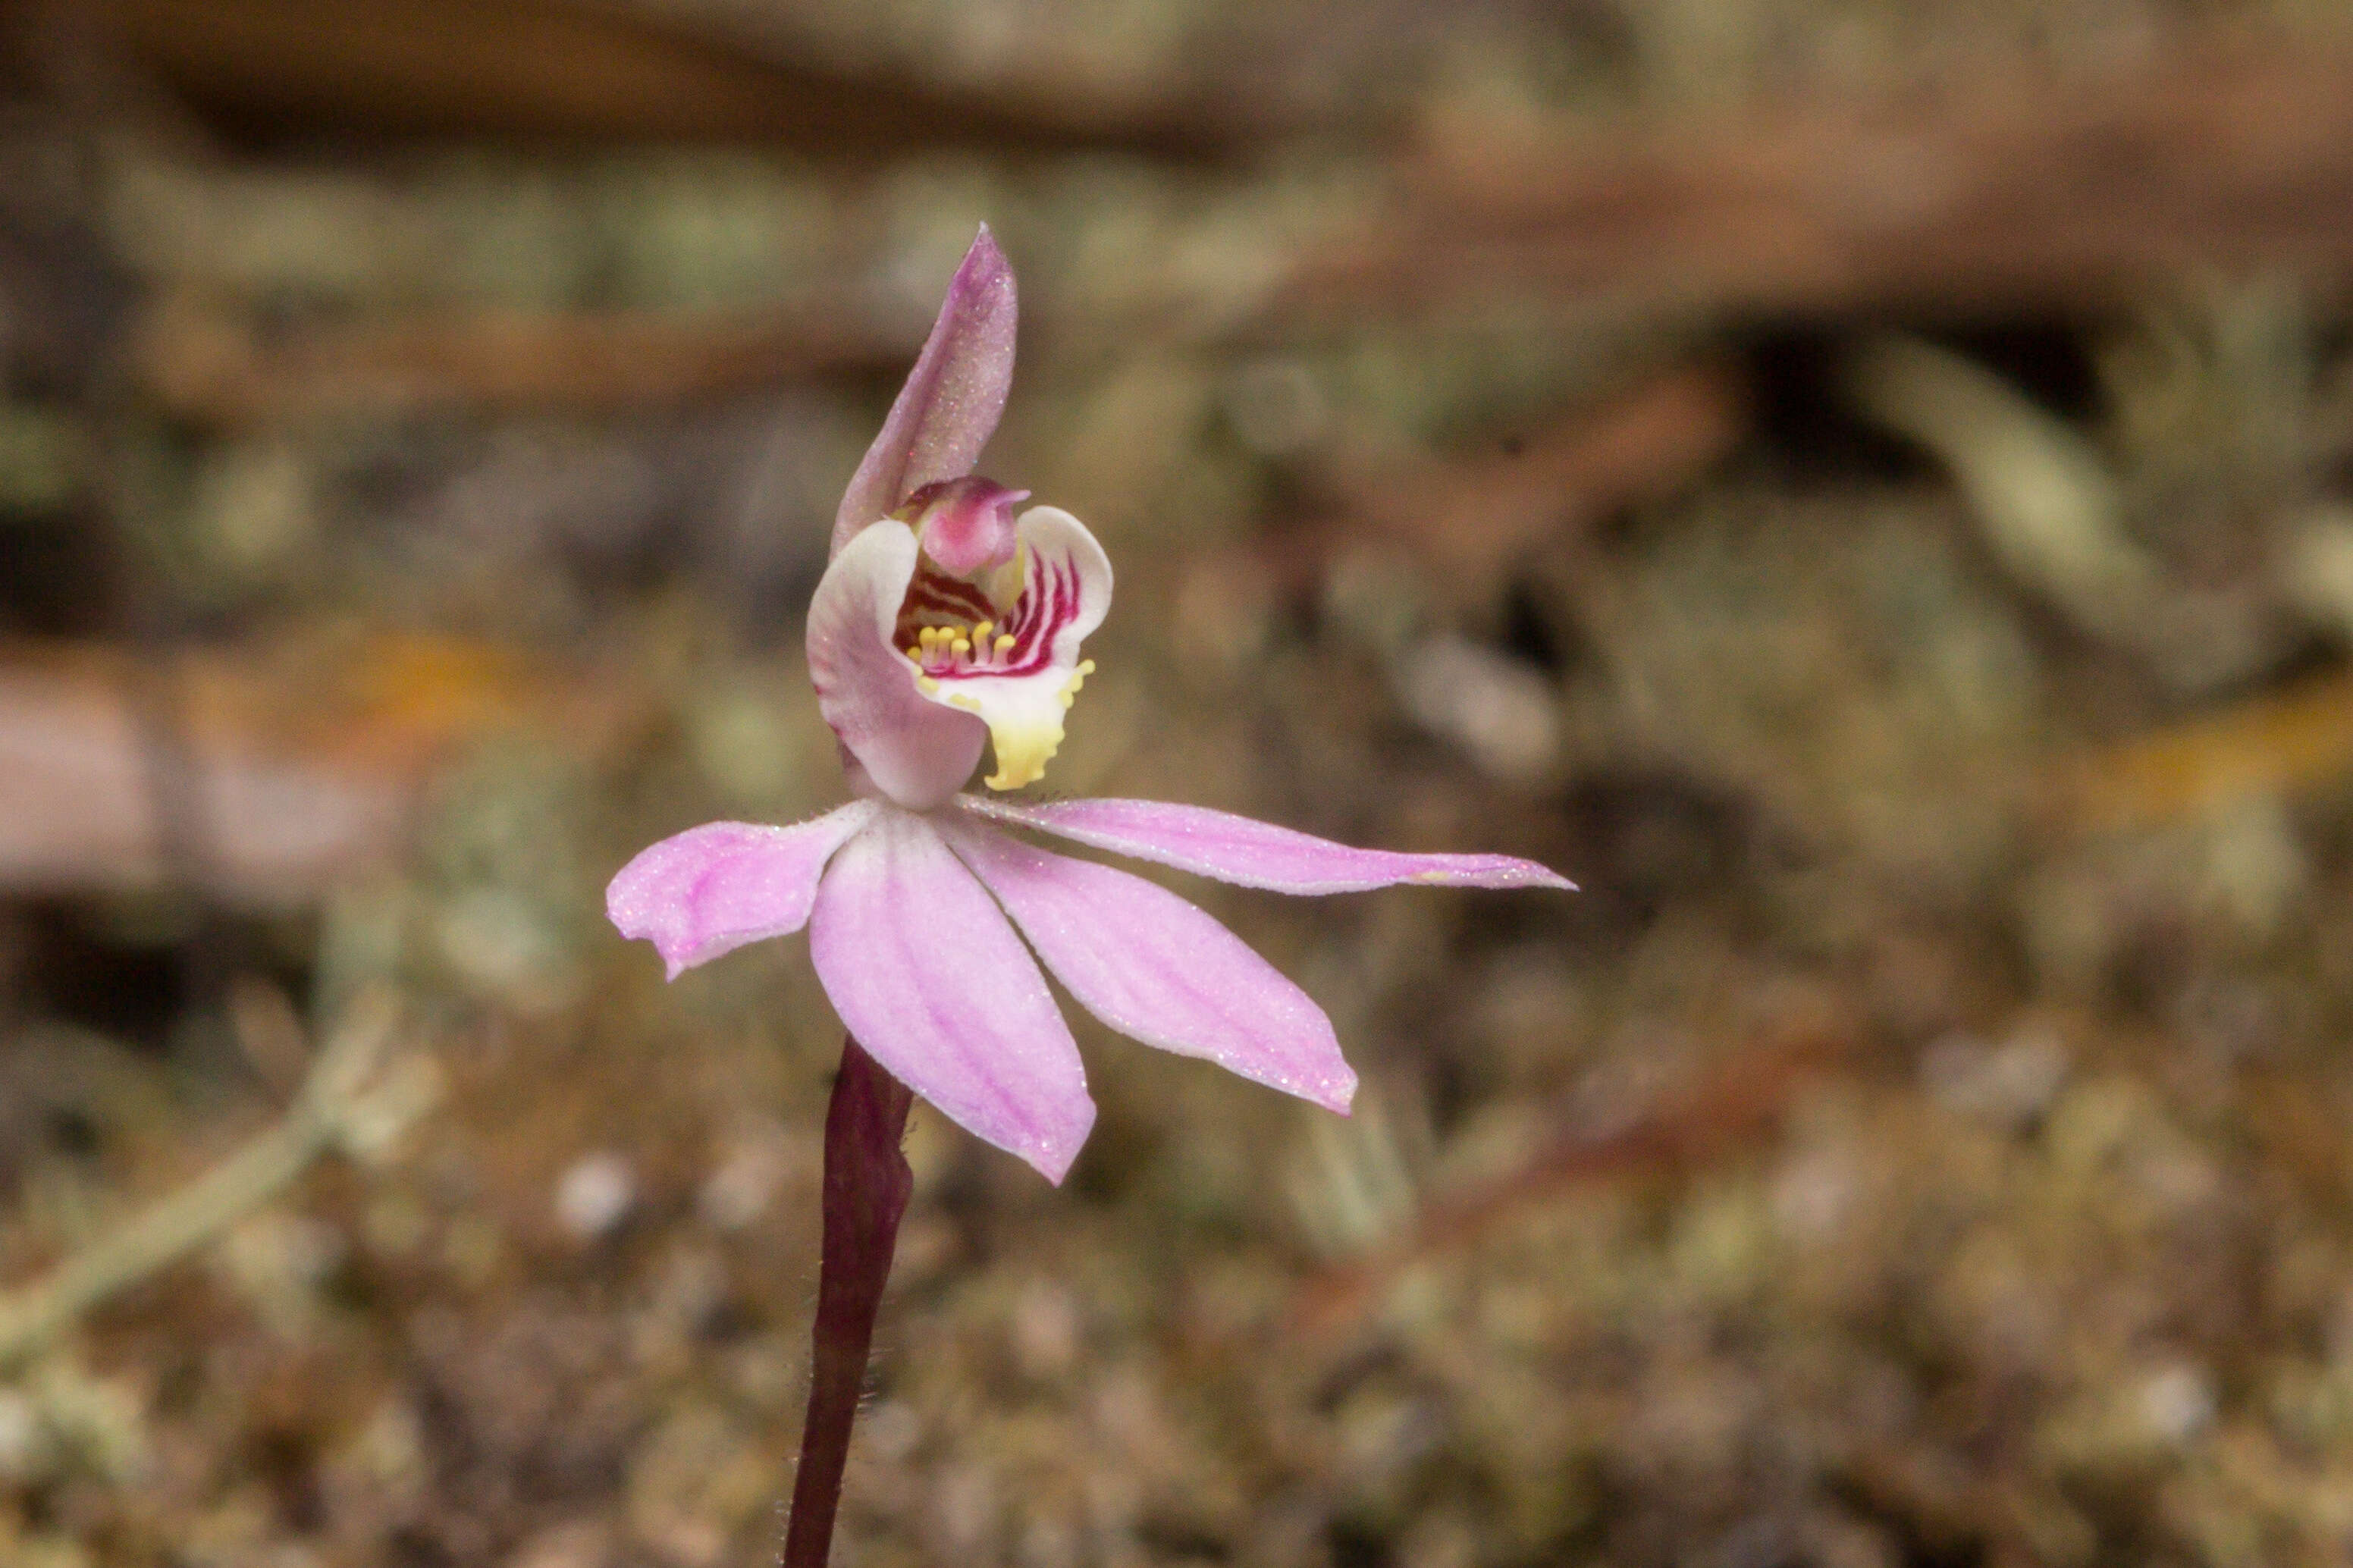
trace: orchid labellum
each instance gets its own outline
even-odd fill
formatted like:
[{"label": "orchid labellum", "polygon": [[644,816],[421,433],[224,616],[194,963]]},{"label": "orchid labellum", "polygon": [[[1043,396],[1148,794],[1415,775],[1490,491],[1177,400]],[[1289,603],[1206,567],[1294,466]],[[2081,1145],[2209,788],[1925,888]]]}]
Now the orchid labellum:
[{"label": "orchid labellum", "polygon": [[1017,297],[1011,269],[985,227],[961,265],[921,355],[842,500],[807,626],[807,659],[821,711],[839,741],[853,801],[791,827],[715,822],[653,845],[614,878],[607,910],[623,934],[652,941],[673,975],[746,943],[807,927],[818,976],[852,1037],[890,1074],[972,1132],[1060,1181],[1094,1119],[1077,1048],[1037,965],[1040,959],[1081,1005],[1115,1031],[1345,1112],[1356,1084],[1325,1015],[1304,993],[1219,923],[1176,895],[1126,872],[1043,848],[1003,831],[1011,826],[1245,886],[1296,894],[1333,894],[1406,882],[1500,888],[1570,886],[1543,867],[1504,856],[1409,854],[1358,849],[1199,806],[1110,799],[1017,805],[965,790],[987,748],[995,753],[987,790],[1013,791],[1041,777],[1092,665],[1080,650],[1108,611],[1113,578],[1105,552],[1080,520],[972,472],[1005,405],[1013,362]]}]

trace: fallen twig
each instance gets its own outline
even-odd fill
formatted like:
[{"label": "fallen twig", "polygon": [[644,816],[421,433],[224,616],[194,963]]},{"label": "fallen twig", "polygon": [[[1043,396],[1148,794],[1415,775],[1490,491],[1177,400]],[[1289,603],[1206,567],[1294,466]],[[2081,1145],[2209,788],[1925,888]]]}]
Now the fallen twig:
[{"label": "fallen twig", "polygon": [[2146,284],[2199,268],[2275,267],[2344,284],[2353,268],[2353,54],[2305,41],[2184,48],[2147,68],[2068,74],[2007,68],[1902,96],[1764,110],[1629,142],[1622,134],[1550,145],[1471,145],[1441,150],[1414,171],[1421,190],[1401,211],[1303,261],[1274,310],[1321,315],[1460,305],[1537,292],[1593,310],[1704,317],[1769,311],[1828,313],[1909,302],[1951,315],[1990,307],[2105,305]]},{"label": "fallen twig", "polygon": [[1312,472],[1334,512],[1325,524],[1273,536],[1250,547],[1261,566],[1294,587],[1313,583],[1344,550],[1369,542],[1392,545],[1428,569],[1430,586],[1466,603],[1487,599],[1518,558],[1550,537],[1592,524],[1617,509],[1674,493],[1731,452],[1748,427],[1746,388],[1725,365],[1704,363],[1672,367],[1538,431],[1508,452],[1456,459],[1345,449],[1324,457]]},{"label": "fallen twig", "polygon": [[0,1298],[0,1368],[18,1363],[100,1302],[205,1244],[290,1184],[315,1159],[332,1150],[371,1155],[425,1108],[438,1090],[429,1067],[418,1061],[417,1072],[385,1074],[384,1058],[396,1033],[397,1011],[387,994],[363,994],[319,1052],[296,1100],[281,1121],[206,1174],[163,1199],[112,1234],[60,1264],[40,1281]]},{"label": "fallen twig", "polygon": [[860,330],[856,311],[779,311],[698,315],[628,311],[541,314],[492,311],[311,325],[267,332],[253,317],[182,300],[153,310],[139,325],[128,351],[136,384],[168,413],[198,425],[231,428],[460,411],[632,408],[704,400],[782,385],[814,374],[887,363],[905,346],[879,331]]},{"label": "fallen twig", "polygon": [[1488,586],[1517,556],[1558,530],[1589,524],[1618,508],[1666,494],[1690,483],[1729,452],[1747,428],[1745,392],[1735,374],[1719,363],[1677,366],[1541,430],[1512,451],[1466,461],[1410,463],[1359,458],[1341,462],[1335,479],[1350,504],[1352,538],[1365,529],[1404,544],[1449,582]]},{"label": "fallen twig", "polygon": [[1405,1239],[1377,1256],[1328,1270],[1305,1286],[1293,1318],[1309,1338],[1324,1338],[1356,1319],[1393,1282],[1417,1264],[1471,1246],[1500,1225],[1571,1187],[1630,1173],[1681,1169],[1699,1164],[1774,1125],[1800,1083],[1845,1054],[1850,1044],[1842,1024],[1810,1010],[1778,1024],[1729,1061],[1715,1078],[1613,1132],[1597,1138],[1580,1131],[1564,1133],[1517,1169],[1468,1193],[1427,1205]]},{"label": "fallen twig", "polygon": [[357,866],[396,851],[424,780],[453,747],[488,731],[536,724],[591,745],[626,730],[633,704],[627,683],[571,677],[495,646],[449,639],[383,637],[207,650],[179,657],[171,668],[192,805],[204,811],[201,866],[168,865],[132,701],[133,654],[111,644],[14,642],[0,647],[0,889],[48,891],[146,887],[194,868],[216,895],[266,906],[302,902]]},{"label": "fallen twig", "polygon": [[872,62],[832,61],[789,16],[763,30],[748,14],[740,30],[693,24],[680,8],[551,0],[113,0],[105,9],[120,48],[235,130],[270,138],[325,129],[404,134],[744,142],[876,154],[933,145],[1062,145],[1092,142],[1181,153],[1248,147],[1285,122],[1275,103],[1232,84],[1223,96],[1176,102],[1147,84],[1126,90],[1080,82],[972,85]]},{"label": "fallen twig", "polygon": [[2086,835],[2138,829],[2202,816],[2253,798],[2295,793],[2353,776],[2353,679],[2330,675],[2283,694],[2266,696],[2053,764],[2038,781],[2034,809],[2044,827],[2065,835]]}]

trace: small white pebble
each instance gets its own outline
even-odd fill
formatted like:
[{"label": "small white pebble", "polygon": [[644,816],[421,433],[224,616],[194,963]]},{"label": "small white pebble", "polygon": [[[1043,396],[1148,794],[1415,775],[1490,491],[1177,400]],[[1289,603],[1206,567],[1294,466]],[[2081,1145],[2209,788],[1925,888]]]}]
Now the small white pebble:
[{"label": "small white pebble", "polygon": [[626,1219],[637,1201],[637,1180],[631,1164],[617,1152],[603,1152],[583,1157],[565,1171],[557,1184],[554,1205],[557,1221],[565,1232],[580,1241],[592,1241],[609,1234]]},{"label": "small white pebble", "polygon": [[507,1568],[601,1568],[614,1560],[614,1544],[610,1528],[598,1521],[577,1521],[554,1525],[529,1538],[508,1560]]},{"label": "small white pebble", "polygon": [[782,1136],[752,1139],[729,1151],[703,1184],[698,1196],[697,1208],[704,1222],[720,1230],[732,1231],[746,1228],[765,1215],[790,1173],[791,1149]]},{"label": "small white pebble", "polygon": [[870,1454],[887,1463],[897,1464],[912,1454],[922,1436],[921,1419],[906,1403],[892,1398],[876,1401],[860,1418],[860,1439]]},{"label": "small white pebble", "polygon": [[1773,1218],[1786,1234],[1807,1239],[1833,1237],[1854,1204],[1857,1185],[1852,1160],[1841,1151],[1825,1149],[1807,1152],[1785,1163],[1776,1174],[1768,1190]]},{"label": "small white pebble", "polygon": [[19,1484],[37,1479],[47,1461],[47,1446],[39,1415],[32,1400],[16,1389],[0,1389],[0,1480]]},{"label": "small white pebble", "polygon": [[1549,677],[1532,664],[1459,636],[1443,635],[1422,639],[1409,649],[1393,670],[1398,694],[1407,714],[1432,734],[1459,745],[1482,770],[1506,782],[1527,784],[1547,776],[1561,746],[1558,699]]},{"label": "small white pebble", "polygon": [[2071,1066],[2063,1047],[2051,1035],[2031,1027],[2000,1045],[1992,1045],[1967,1034],[1951,1034],[1931,1044],[1921,1057],[1920,1072],[1926,1093],[1947,1110],[2012,1129],[2022,1127],[2041,1115],[2066,1079]]},{"label": "small white pebble", "polygon": [[2169,1442],[2181,1443],[2192,1438],[2211,1424],[2216,1413],[2216,1397],[2211,1380],[2202,1369],[2189,1363],[2175,1363],[2151,1373],[2140,1386],[2139,1399],[2144,1415],[2152,1428]]},{"label": "small white pebble", "polygon": [[1011,1342],[1016,1360],[1024,1374],[1036,1380],[1060,1376],[1073,1365],[1080,1352],[1083,1327],[1078,1305],[1068,1290],[1050,1282],[1034,1281],[1022,1290],[1011,1319]]}]

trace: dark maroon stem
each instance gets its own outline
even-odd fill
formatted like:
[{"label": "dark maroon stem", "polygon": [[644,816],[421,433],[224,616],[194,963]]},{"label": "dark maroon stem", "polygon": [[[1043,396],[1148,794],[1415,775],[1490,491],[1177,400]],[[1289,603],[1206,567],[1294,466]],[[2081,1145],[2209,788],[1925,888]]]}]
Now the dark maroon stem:
[{"label": "dark maroon stem", "polygon": [[878,1065],[852,1037],[847,1039],[827,1119],[822,1202],[823,1232],[810,1389],[798,1467],[780,1568],[823,1568],[828,1560],[855,1414],[860,1401],[874,1329],[901,1221],[912,1189],[912,1173],[900,1147],[912,1102],[912,1092]]}]

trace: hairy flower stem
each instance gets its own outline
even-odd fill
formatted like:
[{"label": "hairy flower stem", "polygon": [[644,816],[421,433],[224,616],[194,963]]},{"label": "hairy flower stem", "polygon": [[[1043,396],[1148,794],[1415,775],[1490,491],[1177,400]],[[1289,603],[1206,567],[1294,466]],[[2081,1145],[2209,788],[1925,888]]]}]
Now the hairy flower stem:
[{"label": "hairy flower stem", "polygon": [[911,1091],[871,1058],[854,1037],[847,1037],[827,1120],[822,1203],[823,1232],[810,1387],[799,1462],[780,1568],[823,1568],[828,1560],[852,1428],[897,1232],[912,1187],[912,1172],[900,1148],[912,1101]]}]

